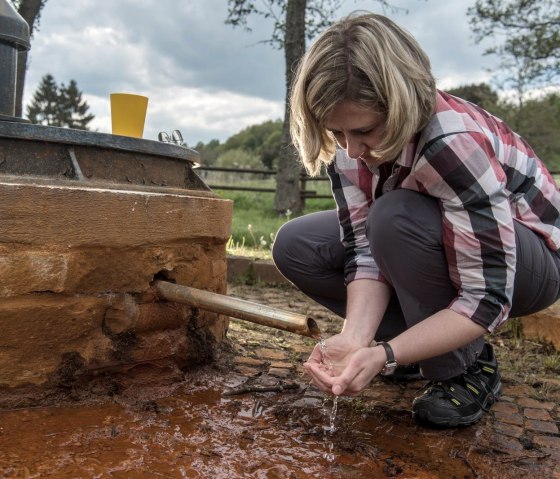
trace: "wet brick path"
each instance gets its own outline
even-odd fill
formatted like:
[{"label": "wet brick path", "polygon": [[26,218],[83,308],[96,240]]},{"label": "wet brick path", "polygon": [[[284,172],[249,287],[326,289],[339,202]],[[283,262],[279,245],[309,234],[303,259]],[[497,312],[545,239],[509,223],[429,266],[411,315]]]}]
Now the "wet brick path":
[{"label": "wet brick path", "polygon": [[[452,451],[458,455],[462,454],[474,477],[516,477],[560,479],[560,410],[558,389],[543,400],[537,399],[531,386],[516,380],[510,372],[503,372],[503,384],[502,397],[477,425],[457,431],[431,431],[415,425],[410,418],[410,404],[423,382],[398,384],[377,380],[364,392],[361,398],[344,400],[342,407],[352,407],[352,401],[359,401],[360,406],[384,411],[385,417],[393,418],[405,437],[431,436],[438,438],[440,448],[445,446],[445,441],[453,443]],[[312,405],[321,401],[322,394],[310,386],[301,366],[313,348],[315,341],[307,338],[242,321],[232,320],[228,333],[234,352],[234,370],[249,381],[279,384],[298,384],[302,392],[293,399],[293,404]],[[293,288],[285,285],[273,287],[240,285],[230,282],[228,294],[237,297],[282,309],[310,315],[317,321],[323,333],[329,335],[338,331],[340,319],[308,299]],[[488,475],[477,468],[483,457],[495,465],[495,474]]]}]

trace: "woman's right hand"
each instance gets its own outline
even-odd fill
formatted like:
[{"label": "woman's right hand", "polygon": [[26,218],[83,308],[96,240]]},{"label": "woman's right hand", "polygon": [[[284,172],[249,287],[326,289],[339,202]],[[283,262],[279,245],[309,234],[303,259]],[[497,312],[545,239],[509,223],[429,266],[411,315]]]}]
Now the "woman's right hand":
[{"label": "woman's right hand", "polygon": [[340,357],[340,361],[335,366],[329,367],[329,354],[322,354],[323,362],[317,363],[316,353],[317,345],[308,361],[303,365],[310,376],[314,385],[324,392],[340,395],[354,396],[360,394],[369,384],[374,377],[379,374],[385,364],[386,356],[385,350],[380,347],[370,347],[360,345],[356,348],[353,341],[347,342],[347,337],[341,338],[337,335],[332,338],[332,343],[342,347],[335,353]]},{"label": "woman's right hand", "polygon": [[[324,351],[321,351],[320,343],[316,345],[304,367],[308,375],[312,378],[312,382],[321,390],[325,392],[330,392],[334,384],[334,378],[338,378],[346,370],[354,355],[360,349],[368,348],[374,337],[382,317],[387,307],[391,293],[390,289],[386,284],[379,281],[367,279],[361,279],[350,282],[347,288],[347,301],[346,316],[341,333],[324,340]],[[355,368],[351,366],[347,374],[352,372]],[[359,357],[369,355],[365,353]]]},{"label": "woman's right hand", "polygon": [[319,371],[325,372],[331,377],[339,376],[345,368],[353,353],[364,346],[356,340],[345,333],[340,333],[331,337],[316,345],[307,361],[304,365],[307,374],[311,376],[313,383],[321,390],[327,392],[331,390],[331,385],[327,384],[317,373]]}]

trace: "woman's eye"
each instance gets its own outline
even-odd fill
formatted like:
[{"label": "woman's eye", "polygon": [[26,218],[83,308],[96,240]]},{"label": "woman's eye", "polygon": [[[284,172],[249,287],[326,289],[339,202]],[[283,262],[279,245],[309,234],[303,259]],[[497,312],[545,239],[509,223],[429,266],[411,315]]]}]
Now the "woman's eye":
[{"label": "woman's eye", "polygon": [[343,137],[342,133],[338,131],[331,131],[331,133],[337,140]]}]

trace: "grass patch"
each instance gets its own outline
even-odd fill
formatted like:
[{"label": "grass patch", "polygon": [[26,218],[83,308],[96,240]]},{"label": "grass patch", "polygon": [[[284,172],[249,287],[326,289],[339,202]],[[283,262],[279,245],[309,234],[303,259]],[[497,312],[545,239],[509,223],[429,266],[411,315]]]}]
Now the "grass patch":
[{"label": "grass patch", "polygon": [[544,357],[543,364],[546,371],[558,374],[560,374],[560,355],[554,351],[549,355]]},{"label": "grass patch", "polygon": [[551,344],[525,338],[520,327],[521,321],[517,318],[512,318],[498,331],[494,335],[489,335],[485,338],[496,346],[496,352],[503,380],[510,383],[524,383],[532,387],[531,396],[536,399],[543,400],[557,400],[560,387],[555,381],[560,373],[560,355]]},{"label": "grass patch", "polygon": [[[335,208],[334,199],[307,199],[303,212],[299,215],[289,213],[279,217],[274,208],[274,193],[246,192],[214,189],[215,193],[223,198],[232,200],[234,204],[232,226],[232,234],[227,247],[228,254],[232,254],[266,259],[270,258],[271,247],[278,230],[283,224],[297,216]],[[330,194],[330,185],[326,182],[316,182],[316,184],[307,188],[316,190],[318,194]],[[268,186],[261,181],[258,186],[266,188]]]}]

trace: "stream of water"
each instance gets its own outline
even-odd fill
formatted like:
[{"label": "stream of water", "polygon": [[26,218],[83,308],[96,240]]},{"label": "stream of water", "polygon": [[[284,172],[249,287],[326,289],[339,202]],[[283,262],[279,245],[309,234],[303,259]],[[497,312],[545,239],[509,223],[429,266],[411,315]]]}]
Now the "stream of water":
[{"label": "stream of water", "polygon": [[[327,461],[331,463],[335,461],[336,457],[333,451],[334,447],[333,436],[336,431],[336,418],[338,407],[338,396],[325,394],[323,405],[323,409],[327,418],[328,418],[329,426],[324,428],[324,434],[327,450],[324,457]],[[328,357],[328,349],[324,338],[320,338],[319,345],[322,356],[322,361],[329,371],[332,371],[333,366]],[[329,411],[328,404],[332,404]]]}]

